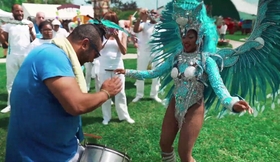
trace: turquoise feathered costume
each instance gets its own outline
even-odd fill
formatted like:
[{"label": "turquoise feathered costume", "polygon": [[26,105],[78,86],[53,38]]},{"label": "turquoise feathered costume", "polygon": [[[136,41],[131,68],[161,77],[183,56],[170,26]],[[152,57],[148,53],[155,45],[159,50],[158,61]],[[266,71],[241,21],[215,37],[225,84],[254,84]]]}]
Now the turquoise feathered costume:
[{"label": "turquoise feathered costume", "polygon": [[[200,11],[196,18],[202,23],[202,25],[199,39],[203,39],[202,51],[212,54],[209,56],[215,59],[221,70],[221,76],[226,86],[231,94],[240,94],[240,97],[248,99],[249,103],[255,106],[256,103],[260,104],[260,101],[266,101],[266,95],[268,92],[272,92],[272,96],[275,101],[279,88],[280,80],[280,12],[280,1],[276,0],[259,0],[258,11],[256,22],[252,33],[248,40],[241,46],[235,49],[223,49],[217,50],[216,46],[218,39],[217,30],[213,30],[213,20],[206,16],[206,11],[205,6],[201,6]],[[178,54],[183,48],[181,41],[180,29],[177,22],[174,19],[174,15],[182,10],[188,10],[193,9],[195,5],[200,5],[201,0],[174,0],[167,4],[162,14],[161,22],[155,27],[156,31],[153,35],[154,38],[151,42],[153,55],[156,55],[155,60],[162,60],[162,63],[170,57]],[[209,109],[216,100],[216,95],[211,87],[209,85],[205,90],[204,96],[206,103],[206,108]],[[166,71],[162,78],[161,90],[173,83],[170,71]],[[167,98],[169,99],[175,86],[171,86]],[[178,4],[180,8],[174,8],[174,3]],[[216,108],[219,108],[220,102],[218,102]],[[257,111],[261,105],[258,105]],[[163,50],[163,54],[159,52]]]}]

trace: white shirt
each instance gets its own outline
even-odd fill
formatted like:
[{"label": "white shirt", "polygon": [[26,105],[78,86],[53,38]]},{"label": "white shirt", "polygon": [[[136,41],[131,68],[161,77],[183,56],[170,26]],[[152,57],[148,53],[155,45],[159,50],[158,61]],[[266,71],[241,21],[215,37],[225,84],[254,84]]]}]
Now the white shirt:
[{"label": "white shirt", "polygon": [[[100,52],[101,56],[96,60],[101,64],[99,64],[99,68],[100,72],[104,71],[104,69],[111,69],[124,68],[124,66],[122,58],[122,54],[117,43],[115,39],[111,40],[108,40],[108,42],[105,38],[104,41],[105,42],[107,41],[106,45],[104,47]],[[122,33],[120,30],[118,35],[120,40],[122,39],[122,37],[123,31]]]},{"label": "white shirt", "polygon": [[227,25],[225,24],[226,25],[222,25],[220,29],[220,34],[226,34],[227,29]]},{"label": "white shirt", "polygon": [[[20,25],[10,24],[6,24],[2,26],[3,31],[7,32],[8,34],[9,52],[8,54],[17,55],[23,55],[27,54],[27,50],[29,45],[30,45],[31,36],[28,25]],[[31,24],[32,22],[24,19],[24,20],[21,21],[26,24]],[[35,28],[33,27],[32,31],[34,34],[35,36]]]},{"label": "white shirt", "polygon": [[45,43],[51,43],[51,40],[53,39],[46,39],[36,38],[29,46],[27,51],[27,55],[28,54],[36,47],[41,45]]},{"label": "white shirt", "polygon": [[59,28],[57,32],[53,30],[53,38],[64,38],[68,37],[69,33],[63,28]]},{"label": "white shirt", "polygon": [[150,48],[149,42],[151,39],[151,37],[154,31],[154,26],[157,24],[152,24],[148,22],[144,22],[140,24],[140,28],[141,26],[143,30],[137,34],[138,42],[138,48],[140,51],[144,51],[149,52],[151,51],[151,46]]}]

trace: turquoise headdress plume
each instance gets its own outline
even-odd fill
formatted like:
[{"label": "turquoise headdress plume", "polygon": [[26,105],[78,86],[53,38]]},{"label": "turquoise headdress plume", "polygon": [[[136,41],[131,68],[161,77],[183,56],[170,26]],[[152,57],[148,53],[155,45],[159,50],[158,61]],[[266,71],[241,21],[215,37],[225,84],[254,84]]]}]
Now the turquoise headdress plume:
[{"label": "turquoise headdress plume", "polygon": [[203,5],[203,1],[178,0],[174,0],[173,5],[173,10],[174,12],[172,16],[173,20],[175,20],[179,27],[180,28],[181,36],[185,35],[187,31],[191,30],[195,30],[199,35],[201,24],[201,23],[199,20],[200,13],[204,4]]},{"label": "turquoise headdress plume", "polygon": [[[195,30],[197,32],[198,36],[197,43],[199,47],[203,45],[202,49],[203,49],[204,52],[209,52],[214,53],[216,50],[216,45],[218,38],[217,39],[216,27],[213,20],[208,17],[207,13],[203,0],[173,0],[173,10],[172,19],[178,24],[180,31],[181,36],[185,35],[187,31],[191,30]],[[208,43],[210,43],[210,47],[209,45]]]},{"label": "turquoise headdress plume", "polygon": [[106,29],[111,28],[113,28],[121,31],[127,34],[128,35],[130,34],[124,29],[117,24],[111,21],[103,19],[100,20],[95,18],[93,18],[89,20],[88,23],[99,25],[101,25],[105,27]]},{"label": "turquoise headdress plume", "polygon": [[182,37],[187,31],[192,29],[196,31],[198,35],[197,43],[200,48],[197,48],[202,52],[211,53],[215,53],[218,40],[217,28],[213,20],[207,14],[206,8],[202,0],[173,0],[167,4],[162,12],[161,20],[155,27],[155,31],[153,35],[153,39],[151,41],[152,51],[152,55],[155,56],[153,61],[165,60],[171,56],[174,56],[180,53],[183,49],[182,41]]}]

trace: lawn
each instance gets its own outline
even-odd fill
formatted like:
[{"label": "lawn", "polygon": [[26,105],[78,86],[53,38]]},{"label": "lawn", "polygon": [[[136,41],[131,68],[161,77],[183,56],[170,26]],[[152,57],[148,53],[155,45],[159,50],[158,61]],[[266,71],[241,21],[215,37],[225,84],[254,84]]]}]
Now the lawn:
[{"label": "lawn", "polygon": [[137,48],[135,48],[133,44],[128,44],[127,49],[127,54],[137,54]]},{"label": "lawn", "polygon": [[[278,105],[274,111],[269,109],[269,101],[265,112],[256,117],[246,115],[241,117],[231,116],[221,119],[215,117],[217,113],[213,111],[209,113],[211,117],[205,121],[204,126],[196,143],[193,152],[193,156],[200,162],[229,162],[233,161],[240,162],[275,162],[279,161],[280,153],[280,126],[279,121],[280,111]],[[112,113],[113,118],[107,127],[102,124],[102,114],[100,108],[95,111],[82,116],[84,132],[102,136],[101,140],[86,139],[87,141],[107,146],[123,152],[127,152],[134,162],[160,162],[160,156],[159,139],[162,120],[166,109],[160,104],[148,99],[144,99],[136,103],[131,102],[135,95],[135,88],[134,84],[135,80],[126,78],[126,92],[129,110],[131,117],[137,122],[132,125],[125,122],[120,122],[117,117],[114,107]],[[4,161],[5,148],[5,144],[9,114],[0,114],[0,161]],[[6,79],[5,68],[5,64],[0,64],[0,108],[4,108],[6,103],[7,95],[5,85]],[[125,60],[125,67],[135,69],[136,67],[136,60]],[[145,87],[145,93],[148,97],[151,81],[147,80]],[[92,81],[92,90],[94,90],[94,81]],[[177,148],[177,138],[174,147]]]},{"label": "lawn", "polygon": [[238,32],[234,32],[236,33],[232,35],[228,34],[224,37],[227,39],[237,41],[245,42],[246,40],[250,35],[251,34],[245,35],[240,32],[242,31],[236,31]]}]

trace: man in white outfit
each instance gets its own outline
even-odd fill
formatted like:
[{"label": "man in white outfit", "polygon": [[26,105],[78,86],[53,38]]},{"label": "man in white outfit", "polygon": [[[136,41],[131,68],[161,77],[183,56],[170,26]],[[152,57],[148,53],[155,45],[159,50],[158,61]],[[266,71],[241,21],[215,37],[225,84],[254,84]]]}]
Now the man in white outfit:
[{"label": "man in white outfit", "polygon": [[[139,18],[135,24],[134,27],[133,31],[138,34],[137,35],[137,56],[138,54],[137,61],[137,70],[147,70],[147,68],[149,64],[152,60],[151,55],[151,48],[149,44],[150,38],[152,35],[154,31],[154,27],[157,23],[156,18],[159,16],[156,10],[151,10],[148,14],[147,10],[141,9]],[[160,98],[158,98],[158,93],[160,85],[160,81],[158,77],[152,80],[152,82],[150,96],[153,99],[158,102],[162,102]],[[144,81],[140,80],[137,80],[135,84],[137,89],[136,96],[132,101],[132,102],[136,102],[140,100],[140,99],[144,97]],[[153,69],[157,63],[155,62],[151,64]],[[150,21],[146,21],[149,17]]]},{"label": "man in white outfit", "polygon": [[225,37],[227,30],[228,27],[224,21],[223,20],[222,25],[219,31],[220,31],[220,38],[221,40],[225,40]]},{"label": "man in white outfit", "polygon": [[[10,111],[10,94],[12,89],[12,85],[15,77],[21,65],[27,54],[28,47],[32,40],[36,39],[35,30],[33,27],[33,23],[30,21],[23,19],[24,15],[23,11],[22,6],[16,4],[12,6],[12,11],[14,19],[20,21],[18,22],[23,24],[10,24],[8,23],[2,26],[2,28],[4,32],[2,34],[2,38],[8,38],[9,45],[8,49],[8,53],[6,62],[6,66],[7,82],[6,84],[8,93],[8,98],[7,107],[0,111],[3,113],[6,113]],[[3,43],[3,40],[1,39],[1,43]]]}]

